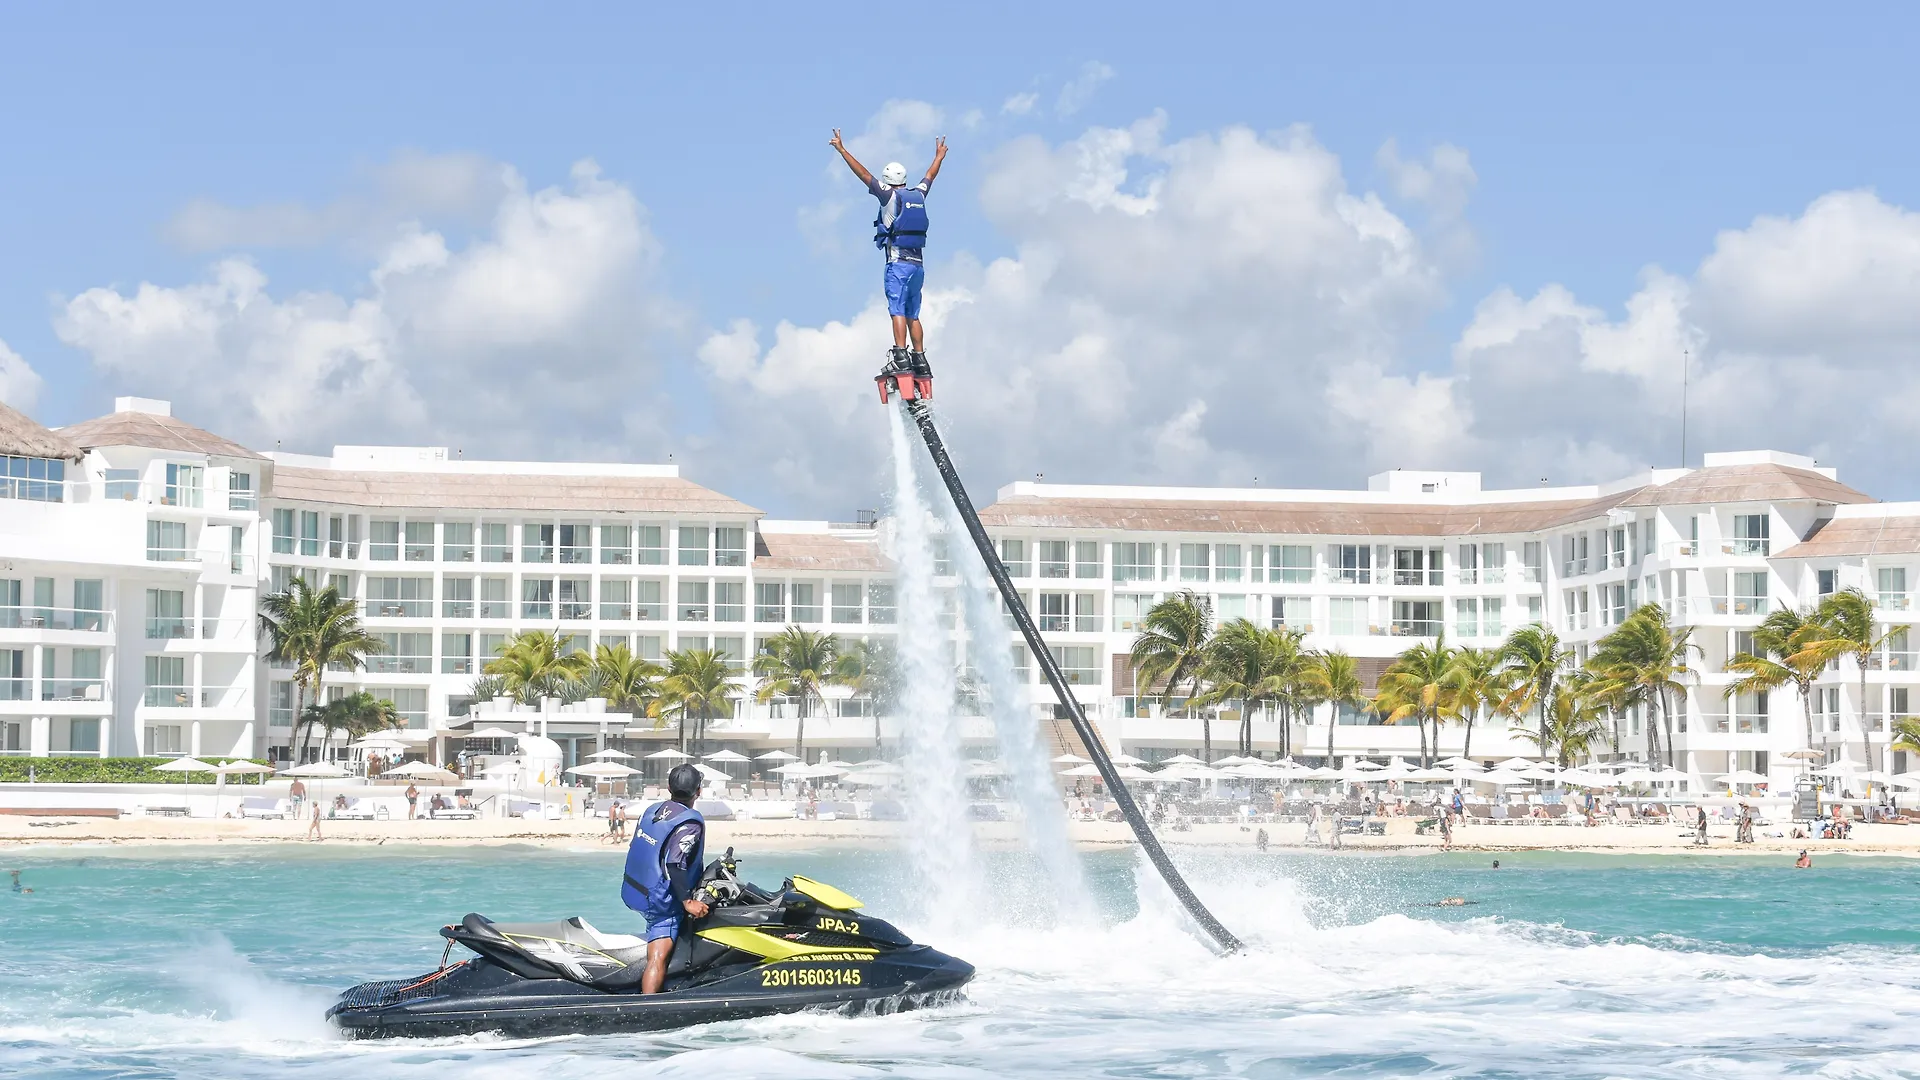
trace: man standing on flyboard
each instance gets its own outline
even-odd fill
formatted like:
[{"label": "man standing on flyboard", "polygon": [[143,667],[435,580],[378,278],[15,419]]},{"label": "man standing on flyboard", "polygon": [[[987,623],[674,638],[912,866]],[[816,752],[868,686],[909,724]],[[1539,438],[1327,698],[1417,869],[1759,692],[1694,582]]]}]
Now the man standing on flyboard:
[{"label": "man standing on flyboard", "polygon": [[893,333],[893,347],[879,377],[884,401],[888,380],[897,380],[906,397],[930,397],[932,374],[926,355],[919,313],[924,279],[923,252],[927,230],[926,197],[948,151],[943,137],[937,138],[933,160],[920,183],[908,187],[906,169],[900,162],[887,163],[877,180],[845,147],[836,128],[829,142],[881,205],[874,223],[876,244],[885,257],[884,286]]}]

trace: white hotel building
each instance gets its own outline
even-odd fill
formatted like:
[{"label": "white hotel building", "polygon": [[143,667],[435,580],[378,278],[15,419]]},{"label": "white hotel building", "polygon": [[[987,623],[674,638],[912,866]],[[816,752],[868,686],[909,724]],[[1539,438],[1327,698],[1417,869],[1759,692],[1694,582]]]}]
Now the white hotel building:
[{"label": "white hotel building", "polygon": [[[168,403],[123,397],[114,414],[53,432],[0,405],[0,451],[8,468],[0,499],[0,753],[34,755],[288,755],[293,704],[288,674],[265,663],[255,621],[259,598],[300,574],[360,599],[366,624],[389,648],[363,671],[329,675],[329,695],[365,688],[396,702],[414,740],[440,749],[474,724],[469,693],[478,666],[515,630],[555,629],[581,647],[622,640],[643,656],[706,645],[744,662],[760,639],[791,623],[852,637],[896,632],[887,524],[769,521],[757,509],[681,478],[675,466],[462,461],[434,448],[338,447],[330,458],[256,453],[170,416]],[[1149,757],[1199,748],[1202,724],[1136,695],[1124,659],[1139,618],[1157,598],[1188,588],[1211,595],[1219,615],[1305,629],[1310,645],[1354,654],[1369,687],[1392,657],[1419,638],[1487,646],[1528,621],[1547,621],[1581,654],[1639,603],[1665,603],[1702,648],[1676,748],[1692,772],[1786,771],[1781,752],[1808,744],[1795,695],[1727,699],[1721,666],[1768,610],[1854,585],[1876,598],[1887,628],[1912,622],[1910,577],[1920,566],[1920,506],[1877,503],[1802,457],[1752,452],[1708,455],[1700,470],[1658,470],[1599,486],[1482,491],[1477,473],[1385,472],[1360,491],[1098,487],[1014,483],[981,515],[1107,744]],[[1909,636],[1898,632],[1868,672],[1865,702],[1851,661],[1843,661],[1817,691],[1813,748],[1858,760],[1864,729],[1878,766],[1905,771],[1907,754],[1887,755],[1887,716],[1907,715],[1920,680]],[[608,738],[666,739],[650,722],[572,708],[547,720],[572,756],[588,754]],[[793,742],[791,707],[754,704],[746,699],[710,736],[745,751]],[[1336,756],[1411,754],[1417,734],[1345,715],[1331,732]],[[852,700],[806,721],[809,746],[871,746],[875,722]],[[1497,721],[1475,727],[1472,756],[1489,760],[1529,749]],[[1296,757],[1325,753],[1329,708],[1288,733]],[[1621,756],[1645,753],[1637,715],[1620,723]],[[1036,682],[1036,715],[1058,745],[1066,734]],[[1280,745],[1276,718],[1255,720],[1256,749]],[[1229,712],[1214,723],[1214,746],[1232,745],[1238,718]],[[1441,750],[1458,752],[1463,731],[1449,728]]]}]

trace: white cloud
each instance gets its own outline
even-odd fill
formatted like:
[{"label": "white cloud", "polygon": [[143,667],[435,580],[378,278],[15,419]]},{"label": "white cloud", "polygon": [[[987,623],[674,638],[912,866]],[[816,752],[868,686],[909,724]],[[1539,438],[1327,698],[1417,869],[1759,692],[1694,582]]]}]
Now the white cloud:
[{"label": "white cloud", "polygon": [[1008,97],[1002,106],[1001,112],[1008,115],[1023,116],[1030,114],[1038,103],[1038,94],[1034,92],[1025,92]]},{"label": "white cloud", "polygon": [[1089,61],[1083,64],[1078,74],[1064,85],[1058,96],[1055,106],[1056,113],[1062,117],[1067,117],[1077,112],[1089,102],[1099,87],[1117,74],[1109,65],[1096,61]]},{"label": "white cloud", "polygon": [[176,399],[182,413],[251,445],[323,450],[334,442],[443,443],[471,450],[539,455],[611,453],[661,427],[642,403],[658,369],[652,346],[680,317],[659,297],[653,277],[658,246],[633,195],[584,161],[574,167],[569,187],[532,191],[511,171],[484,235],[454,251],[439,234],[407,224],[388,240],[356,297],[321,291],[274,294],[264,273],[243,257],[222,258],[202,281],[174,287],[144,283],[130,293],[96,287],[70,299],[56,321],[57,333],[127,391]]},{"label": "white cloud", "polygon": [[0,400],[20,411],[30,413],[37,403],[44,380],[19,353],[10,348],[4,340],[0,340]]}]

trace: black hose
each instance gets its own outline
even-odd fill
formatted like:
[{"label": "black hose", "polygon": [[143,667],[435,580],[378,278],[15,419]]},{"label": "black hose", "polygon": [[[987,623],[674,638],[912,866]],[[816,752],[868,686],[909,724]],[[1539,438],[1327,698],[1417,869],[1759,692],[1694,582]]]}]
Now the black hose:
[{"label": "black hose", "polygon": [[1030,616],[981,522],[940,438],[925,400],[904,401],[905,408],[917,425],[957,509],[1030,650],[1118,806],[1146,854],[1188,912],[1225,952],[1239,951],[1242,943],[1208,910],[1184,880],[1158,840],[1105,751]]}]

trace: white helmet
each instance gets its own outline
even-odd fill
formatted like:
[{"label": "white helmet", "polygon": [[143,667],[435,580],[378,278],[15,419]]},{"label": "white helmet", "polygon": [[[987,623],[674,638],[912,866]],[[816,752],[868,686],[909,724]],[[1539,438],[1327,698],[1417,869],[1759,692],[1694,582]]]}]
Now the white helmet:
[{"label": "white helmet", "polygon": [[896,162],[890,162],[882,169],[881,178],[884,183],[890,186],[897,186],[905,184],[907,177],[907,172],[903,164]]}]

